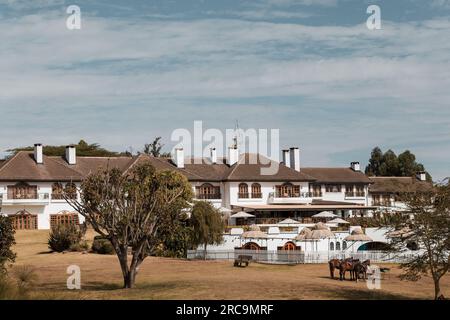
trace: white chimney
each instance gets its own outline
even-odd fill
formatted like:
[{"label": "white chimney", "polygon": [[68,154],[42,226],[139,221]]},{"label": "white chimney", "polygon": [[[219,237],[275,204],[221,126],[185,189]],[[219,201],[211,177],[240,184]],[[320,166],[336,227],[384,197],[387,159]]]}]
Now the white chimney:
[{"label": "white chimney", "polygon": [[36,163],[39,164],[43,164],[43,148],[42,144],[38,143],[34,145],[34,158]]},{"label": "white chimney", "polygon": [[72,145],[68,145],[70,146],[66,146],[65,155],[66,160],[69,165],[75,165],[76,163],[76,147]]},{"label": "white chimney", "polygon": [[178,168],[184,168],[184,149],[182,148],[176,148],[174,154],[174,156],[173,161]]},{"label": "white chimney", "polygon": [[211,148],[210,151],[210,159],[212,164],[216,164],[217,162],[217,153],[216,148]]},{"label": "white chimney", "polygon": [[417,172],[416,176],[418,180],[422,181],[426,181],[426,172],[422,171],[421,172]]},{"label": "white chimney", "polygon": [[233,146],[228,148],[228,164],[229,166],[233,166],[234,164],[238,162],[239,155],[239,151],[237,147]]},{"label": "white chimney", "polygon": [[283,150],[282,151],[282,160],[285,166],[290,167],[290,153],[289,149],[285,149]]},{"label": "white chimney", "polygon": [[295,147],[291,147],[293,148],[290,148],[290,168],[291,168],[299,172],[300,172],[300,152],[299,148]]},{"label": "white chimney", "polygon": [[360,164],[359,162],[351,162],[351,169],[358,172],[361,171]]}]

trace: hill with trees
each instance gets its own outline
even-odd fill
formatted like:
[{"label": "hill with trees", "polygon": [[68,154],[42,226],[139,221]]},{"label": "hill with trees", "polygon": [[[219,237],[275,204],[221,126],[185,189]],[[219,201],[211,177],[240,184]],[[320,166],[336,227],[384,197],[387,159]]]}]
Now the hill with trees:
[{"label": "hill with trees", "polygon": [[[87,156],[110,157],[115,157],[123,155],[126,155],[126,153],[120,153],[108,150],[95,143],[90,144],[83,140],[79,140],[78,144],[75,144],[77,151],[77,156]],[[64,156],[65,154],[66,145],[59,146],[45,145],[43,147],[43,153],[48,156]],[[33,151],[34,147],[32,146],[28,146],[26,147],[22,147],[6,150],[12,155],[13,155],[20,151]]]}]

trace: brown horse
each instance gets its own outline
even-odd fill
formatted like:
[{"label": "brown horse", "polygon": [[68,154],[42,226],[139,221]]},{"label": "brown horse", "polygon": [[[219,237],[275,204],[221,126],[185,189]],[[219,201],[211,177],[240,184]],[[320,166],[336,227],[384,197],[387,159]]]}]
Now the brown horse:
[{"label": "brown horse", "polygon": [[332,259],[328,262],[329,264],[330,275],[331,279],[334,279],[334,273],[335,269],[341,270],[340,269],[340,265],[342,261],[343,260],[337,259]]},{"label": "brown horse", "polygon": [[354,269],[354,279],[357,283],[361,274],[363,275],[363,279],[366,280],[367,278],[367,267],[370,266],[370,260],[366,260],[361,263],[359,262],[355,264]]},{"label": "brown horse", "polygon": [[350,280],[354,280],[355,274],[355,267],[359,262],[359,260],[354,260],[353,258],[349,258],[344,260],[343,260],[339,266],[340,274],[340,281],[345,280],[345,274],[348,270],[350,273]]}]

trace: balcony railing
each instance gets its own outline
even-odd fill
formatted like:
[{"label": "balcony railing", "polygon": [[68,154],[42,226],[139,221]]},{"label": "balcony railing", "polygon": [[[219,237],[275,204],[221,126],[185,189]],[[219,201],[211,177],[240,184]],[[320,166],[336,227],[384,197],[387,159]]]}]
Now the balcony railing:
[{"label": "balcony railing", "polygon": [[319,197],[322,197],[323,195],[321,191],[319,192],[310,192],[310,196],[313,197],[317,197],[315,198]]},{"label": "balcony railing", "polygon": [[248,192],[244,193],[240,192],[238,194],[238,198],[241,199],[247,199],[249,198],[249,194]]},{"label": "balcony railing", "polygon": [[216,199],[220,200],[221,199],[221,195],[220,193],[217,193],[213,194],[196,194],[196,199],[205,200],[209,200]]},{"label": "balcony railing", "polygon": [[251,193],[251,198],[257,199],[261,199],[262,197],[262,193]]},{"label": "balcony railing", "polygon": [[273,193],[271,193],[270,196],[272,196],[276,198],[309,198],[313,195],[309,192],[290,193],[275,192]]},{"label": "balcony railing", "polygon": [[34,200],[38,199],[38,194],[37,192],[27,193],[17,193],[9,192],[7,195],[8,199],[15,200]]},{"label": "balcony railing", "polygon": [[355,191],[357,192],[350,191],[346,191],[345,194],[346,197],[365,197],[365,192],[361,192]]},{"label": "balcony railing", "polygon": [[48,201],[50,197],[49,193],[26,194],[14,194],[2,193],[1,195],[0,193],[0,198],[4,204],[19,202],[19,203],[34,202],[36,201],[40,202],[44,202]]},{"label": "balcony railing", "polygon": [[[65,199],[63,195],[64,194],[58,193],[52,193],[52,197],[51,195],[52,200],[63,200]],[[70,199],[77,199],[77,194],[66,194],[66,196]]]},{"label": "balcony railing", "polygon": [[373,205],[375,206],[379,206],[390,207],[393,205],[391,201],[373,201]]}]

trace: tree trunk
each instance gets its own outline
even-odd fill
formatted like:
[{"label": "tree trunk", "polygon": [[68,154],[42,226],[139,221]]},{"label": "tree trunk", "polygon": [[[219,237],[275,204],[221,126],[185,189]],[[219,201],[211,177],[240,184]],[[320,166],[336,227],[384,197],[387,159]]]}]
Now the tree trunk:
[{"label": "tree trunk", "polygon": [[440,288],[440,279],[438,278],[439,279],[434,279],[435,294],[435,298],[433,299],[437,300],[442,294]]},{"label": "tree trunk", "polygon": [[136,270],[129,270],[125,276],[124,277],[124,288],[133,288],[135,283]]},{"label": "tree trunk", "polygon": [[206,252],[207,248],[207,243],[205,243],[204,246],[204,260],[207,260],[207,250]]}]

